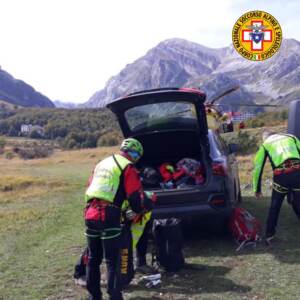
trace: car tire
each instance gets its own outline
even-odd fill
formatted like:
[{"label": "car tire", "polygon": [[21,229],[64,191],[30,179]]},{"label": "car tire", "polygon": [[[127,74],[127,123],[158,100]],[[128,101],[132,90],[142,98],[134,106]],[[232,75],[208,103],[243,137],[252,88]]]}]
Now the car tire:
[{"label": "car tire", "polygon": [[300,111],[300,100],[294,100],[296,101],[292,101],[289,106],[288,121],[288,133],[292,134],[300,138],[300,117],[299,119]]}]

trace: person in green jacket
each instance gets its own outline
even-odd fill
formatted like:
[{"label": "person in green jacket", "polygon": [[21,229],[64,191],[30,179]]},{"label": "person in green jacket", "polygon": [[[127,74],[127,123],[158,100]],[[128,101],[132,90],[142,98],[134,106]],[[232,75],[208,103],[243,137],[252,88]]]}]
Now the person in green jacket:
[{"label": "person in green jacket", "polygon": [[263,142],[255,156],[253,176],[253,188],[256,198],[260,198],[262,196],[261,189],[261,179],[266,159],[269,158],[273,171],[273,186],[271,204],[267,220],[265,238],[266,245],[270,245],[276,232],[276,228],[279,215],[283,200],[288,193],[292,191],[295,193],[295,198],[300,200],[300,141],[294,135],[288,134],[278,134],[268,131],[263,131]]}]

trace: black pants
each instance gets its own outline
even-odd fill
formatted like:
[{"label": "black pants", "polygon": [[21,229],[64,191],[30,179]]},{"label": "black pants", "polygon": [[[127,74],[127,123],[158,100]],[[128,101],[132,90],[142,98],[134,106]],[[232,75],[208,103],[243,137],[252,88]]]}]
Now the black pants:
[{"label": "black pants", "polygon": [[144,231],[140,239],[137,244],[136,249],[136,254],[137,266],[141,266],[146,264],[146,257],[148,245],[149,236],[151,227],[152,227],[152,223],[150,220],[146,225],[144,229]]},{"label": "black pants", "polygon": [[273,177],[273,183],[280,185],[283,189],[280,190],[280,192],[274,187],[272,192],[271,205],[269,211],[267,222],[266,231],[266,237],[270,237],[275,235],[279,215],[282,204],[285,197],[290,191],[294,190],[295,201],[300,201],[300,190],[296,191],[295,189],[300,189],[300,169],[291,173],[278,175]]},{"label": "black pants", "polygon": [[109,300],[122,300],[121,287],[119,280],[119,274],[117,270],[117,266],[119,257],[120,249],[120,237],[104,240],[99,239],[101,238],[95,238],[87,237],[88,246],[89,250],[89,255],[87,267],[87,289],[90,294],[90,300],[102,300],[102,295],[100,287],[101,274],[100,273],[100,265],[102,262],[104,255],[106,260],[107,270],[107,291],[109,295]]}]

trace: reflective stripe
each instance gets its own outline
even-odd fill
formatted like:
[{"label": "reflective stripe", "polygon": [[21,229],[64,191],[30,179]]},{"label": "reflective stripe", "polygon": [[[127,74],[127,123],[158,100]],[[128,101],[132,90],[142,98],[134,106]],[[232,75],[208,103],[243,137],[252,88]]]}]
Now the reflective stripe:
[{"label": "reflective stripe", "polygon": [[[103,229],[105,230],[98,232],[100,231],[94,231],[99,233],[97,234],[89,234],[85,232],[85,236],[92,238],[101,238],[99,239],[104,240],[111,239],[117,237],[121,235],[121,228],[110,228],[106,229]],[[114,234],[110,235],[109,232],[117,232]],[[94,230],[89,230],[92,231]]]},{"label": "reflective stripe", "polygon": [[283,194],[287,194],[289,190],[289,189],[278,184],[274,182],[273,183],[273,189],[277,192]]},{"label": "reflective stripe", "polygon": [[132,223],[131,227],[132,237],[133,248],[136,248],[136,246],[141,237],[142,236],[146,225],[151,218],[152,214],[152,212],[146,212],[141,221],[136,223]]}]

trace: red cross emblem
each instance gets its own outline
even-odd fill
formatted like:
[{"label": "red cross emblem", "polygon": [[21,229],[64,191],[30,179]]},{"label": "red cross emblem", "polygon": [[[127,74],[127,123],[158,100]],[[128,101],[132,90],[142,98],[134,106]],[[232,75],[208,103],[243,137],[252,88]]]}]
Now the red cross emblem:
[{"label": "red cross emblem", "polygon": [[[251,44],[251,50],[254,51],[263,51],[264,46],[264,42],[271,42],[272,40],[272,30],[268,30],[262,29],[261,32],[263,34],[263,38],[257,42],[254,41],[252,37],[253,35],[253,30],[242,30],[242,41],[245,42],[250,42]],[[251,22],[251,26],[253,27],[257,26],[262,27],[263,25],[263,21],[259,20],[252,20]]]}]

